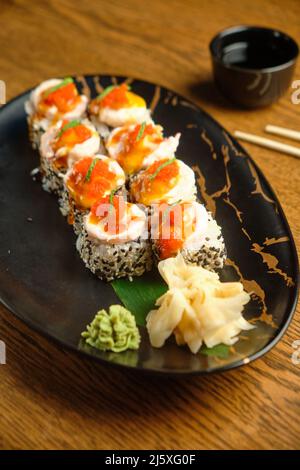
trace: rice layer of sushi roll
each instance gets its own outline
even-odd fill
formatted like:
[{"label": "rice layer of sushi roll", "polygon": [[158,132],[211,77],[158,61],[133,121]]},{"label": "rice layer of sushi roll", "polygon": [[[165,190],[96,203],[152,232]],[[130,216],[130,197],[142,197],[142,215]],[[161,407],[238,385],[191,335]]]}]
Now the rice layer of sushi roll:
[{"label": "rice layer of sushi roll", "polygon": [[130,91],[130,87],[126,84],[122,84],[117,86],[112,85],[108,87],[90,103],[88,111],[89,112],[89,116],[101,134],[104,130],[103,126],[118,127],[137,123],[148,122],[151,120],[150,115],[150,111],[147,107],[145,100],[138,95]]},{"label": "rice layer of sushi roll", "polygon": [[87,214],[92,206],[98,201],[124,185],[125,181],[125,175],[119,164],[115,161],[106,156],[97,154],[89,157],[84,157],[75,163],[68,171],[64,177],[64,188],[61,198],[59,199],[60,209],[63,215],[68,216],[69,223],[73,224],[75,233],[79,234],[82,228],[83,217]]},{"label": "rice layer of sushi roll", "polygon": [[146,169],[138,174],[132,179],[130,187],[130,194],[132,201],[143,204],[147,206],[164,202],[168,204],[173,204],[179,202],[189,202],[195,200],[196,196],[196,191],[195,176],[193,170],[180,160],[173,158],[160,160],[154,163]]},{"label": "rice layer of sushi roll", "polygon": [[99,136],[95,128],[88,119],[81,120],[61,120],[47,130],[42,136],[39,150],[40,152],[40,163],[43,187],[46,191],[53,192],[60,195],[63,189],[63,176],[72,165],[81,158],[86,155],[92,155],[98,152],[101,144]]},{"label": "rice layer of sushi roll", "polygon": [[110,157],[116,159],[124,170],[126,174],[130,175],[136,173],[157,161],[174,156],[179,143],[180,135],[179,133],[168,138],[163,138],[163,128],[153,123],[146,124],[145,122],[141,124],[135,124],[114,129],[107,140],[106,145],[107,150]]},{"label": "rice layer of sushi roll", "polygon": [[210,213],[208,213],[203,205],[194,201],[194,202],[169,206],[164,204],[159,206],[151,218],[151,233],[153,250],[158,260],[176,256],[180,251],[187,263],[200,265],[204,268],[214,271],[223,267],[226,256],[226,251],[221,229]]},{"label": "rice layer of sushi roll", "polygon": [[87,267],[102,280],[109,281],[118,278],[125,277],[140,276],[146,271],[151,269],[153,259],[151,243],[148,237],[148,232],[147,217],[144,211],[136,205],[127,202],[120,196],[113,196],[104,199],[93,205],[91,211],[84,218],[83,229],[78,237],[76,245],[82,259]]},{"label": "rice layer of sushi roll", "polygon": [[38,148],[42,134],[54,123],[58,120],[63,119],[79,119],[85,116],[87,107],[88,99],[85,95],[80,95],[72,78],[64,79],[51,79],[43,82],[31,92],[29,100],[25,104],[25,108],[29,129],[29,135],[33,148]]}]

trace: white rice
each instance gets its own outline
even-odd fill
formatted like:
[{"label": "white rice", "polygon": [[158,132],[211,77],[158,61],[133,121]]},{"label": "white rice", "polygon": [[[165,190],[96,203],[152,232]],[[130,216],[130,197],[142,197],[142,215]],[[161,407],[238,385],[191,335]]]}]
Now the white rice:
[{"label": "white rice", "polygon": [[41,158],[40,163],[40,169],[42,177],[42,185],[44,190],[55,194],[60,197],[61,197],[64,188],[63,173],[56,168],[49,159],[45,159]]},{"label": "white rice", "polygon": [[151,244],[149,240],[144,240],[140,239],[126,243],[113,245],[101,243],[94,239],[90,239],[83,225],[82,230],[77,240],[76,247],[86,267],[97,276],[101,279],[106,281],[110,281],[117,278],[139,276],[145,272],[150,270],[152,266],[152,255]]}]

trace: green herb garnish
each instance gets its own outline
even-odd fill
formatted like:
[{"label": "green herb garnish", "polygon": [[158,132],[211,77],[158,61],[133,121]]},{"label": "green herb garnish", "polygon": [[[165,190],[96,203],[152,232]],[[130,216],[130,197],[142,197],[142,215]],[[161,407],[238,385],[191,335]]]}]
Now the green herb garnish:
[{"label": "green herb garnish", "polygon": [[152,175],[150,175],[149,179],[151,180],[155,179],[158,174],[162,169],[171,164],[176,160],[176,157],[175,157],[171,159],[167,161],[166,161],[160,165]]},{"label": "green herb garnish", "polygon": [[117,190],[117,188],[116,188],[112,190],[110,194],[109,200],[110,204],[113,204],[113,200],[115,193]]},{"label": "green herb garnish", "polygon": [[146,122],[144,121],[141,125],[138,133],[136,138],[136,142],[140,140],[142,137],[144,133],[146,126]]},{"label": "green herb garnish", "polygon": [[63,133],[67,130],[71,128],[75,127],[80,124],[80,120],[71,120],[61,128],[60,132],[58,134],[58,138],[60,138]]},{"label": "green herb garnish", "polygon": [[[111,85],[107,87],[96,97],[97,100],[101,100],[114,89],[118,87],[120,85]],[[127,89],[129,90],[132,88],[128,85],[127,84]]]},{"label": "green herb garnish", "polygon": [[109,198],[109,202],[110,206],[109,209],[109,213],[111,213],[114,207],[113,202],[113,201],[115,194],[119,188],[114,188],[111,192]]},{"label": "green herb garnish", "polygon": [[57,85],[52,87],[48,90],[46,90],[44,96],[47,97],[52,93],[61,88],[69,84],[74,82],[73,78],[69,77],[65,78],[64,78],[62,82]]},{"label": "green herb garnish", "polygon": [[225,359],[228,357],[229,353],[230,347],[224,344],[219,344],[211,348],[205,347],[203,347],[200,349],[200,353],[205,355],[208,356],[214,356]]},{"label": "green herb garnish", "polygon": [[85,179],[86,182],[89,182],[91,177],[92,172],[96,164],[99,159],[100,158],[94,158],[91,163],[86,174]]},{"label": "green herb garnish", "polygon": [[116,88],[116,85],[111,85],[107,87],[97,96],[98,101],[99,100],[101,100],[115,88]]}]

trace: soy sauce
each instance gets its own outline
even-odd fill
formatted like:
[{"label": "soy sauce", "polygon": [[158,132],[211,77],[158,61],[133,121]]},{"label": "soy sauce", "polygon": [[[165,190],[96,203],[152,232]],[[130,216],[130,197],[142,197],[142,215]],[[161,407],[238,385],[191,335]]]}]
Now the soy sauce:
[{"label": "soy sauce", "polygon": [[236,42],[238,43],[231,44],[225,47],[222,52],[222,56],[223,62],[229,65],[237,66],[246,69],[259,69],[273,67],[283,64],[286,60],[286,53],[282,46],[278,49],[275,45],[249,43],[245,42]]}]

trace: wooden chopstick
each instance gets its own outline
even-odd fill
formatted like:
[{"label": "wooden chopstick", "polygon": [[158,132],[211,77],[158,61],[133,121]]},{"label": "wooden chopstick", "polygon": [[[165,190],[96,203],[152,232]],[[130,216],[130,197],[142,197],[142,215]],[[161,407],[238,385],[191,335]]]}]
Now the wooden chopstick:
[{"label": "wooden chopstick", "polygon": [[300,132],[290,129],[282,127],[272,125],[268,125],[265,127],[265,131],[272,134],[285,137],[298,141],[300,141]]},{"label": "wooden chopstick", "polygon": [[285,153],[300,158],[300,148],[295,147],[290,145],[284,144],[280,142],[265,138],[260,136],[239,131],[235,131],[234,134],[237,138],[247,142],[253,143],[263,147],[271,149],[276,151]]}]

